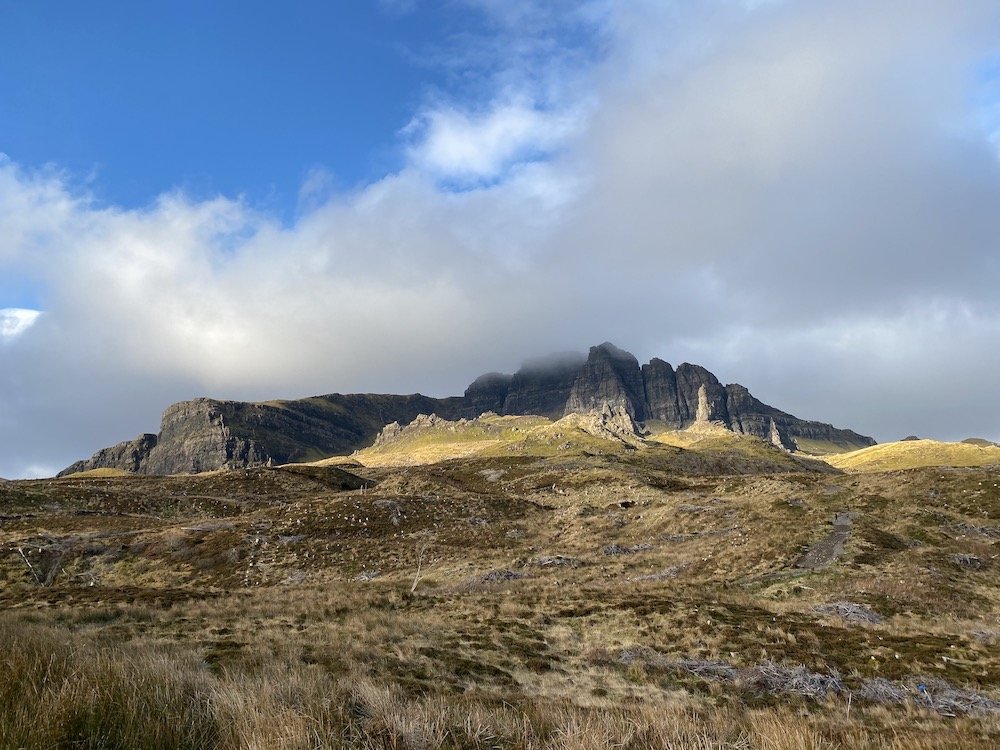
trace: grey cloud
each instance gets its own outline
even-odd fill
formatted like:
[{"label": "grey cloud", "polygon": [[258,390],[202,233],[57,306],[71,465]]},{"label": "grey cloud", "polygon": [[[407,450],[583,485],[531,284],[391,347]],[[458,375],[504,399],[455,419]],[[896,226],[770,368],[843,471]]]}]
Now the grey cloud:
[{"label": "grey cloud", "polygon": [[[234,200],[192,201],[173,193],[141,211],[97,207],[54,172],[34,174],[0,162],[0,269],[44,279],[50,304],[33,328],[0,350],[0,476],[23,474],[30,465],[59,467],[114,441],[156,428],[159,412],[171,401],[203,394],[236,398],[292,397],[334,391],[458,392],[481,371],[514,369],[525,358],[611,340],[640,356],[699,362],[781,408],[891,439],[910,433],[959,438],[972,434],[1000,440],[1000,398],[984,386],[1000,365],[1000,308],[997,304],[1000,168],[987,133],[976,130],[969,89],[974,64],[1000,49],[1000,26],[994,2],[802,2],[743,3],[585,3],[574,9],[601,26],[607,54],[558,95],[542,94],[559,76],[513,68],[491,78],[500,105],[523,83],[527,100],[544,99],[555,115],[578,118],[554,160],[513,165],[500,183],[458,193],[440,188],[439,175],[420,172],[420,158],[400,173],[310,208],[288,228]],[[529,17],[549,44],[550,23],[543,14]]]}]

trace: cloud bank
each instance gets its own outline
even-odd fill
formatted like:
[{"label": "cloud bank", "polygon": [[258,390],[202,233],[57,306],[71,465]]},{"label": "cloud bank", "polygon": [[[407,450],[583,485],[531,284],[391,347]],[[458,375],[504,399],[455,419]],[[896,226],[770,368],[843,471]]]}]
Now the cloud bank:
[{"label": "cloud bank", "polygon": [[[1000,13],[993,2],[910,1],[660,2],[501,3],[469,2],[495,20],[493,45],[477,40],[449,51],[454,65],[474,71],[476,94],[435,92],[399,136],[406,166],[368,185],[305,205],[290,224],[234,198],[196,200],[172,191],[140,210],[104,205],[74,186],[71,176],[0,162],[0,272],[41,286],[43,311],[0,310],[0,476],[45,475],[112,442],[157,429],[159,412],[172,401],[192,397],[266,398],[355,391],[456,393],[484,370],[513,370],[524,357],[612,340],[639,356],[698,362],[798,416],[834,422],[886,440],[912,433],[950,439],[977,435],[1000,441],[1000,396],[989,386],[1000,365],[1000,168],[987,113],[997,106],[981,73],[1000,52]],[[565,18],[587,33],[582,48],[556,32]]]}]

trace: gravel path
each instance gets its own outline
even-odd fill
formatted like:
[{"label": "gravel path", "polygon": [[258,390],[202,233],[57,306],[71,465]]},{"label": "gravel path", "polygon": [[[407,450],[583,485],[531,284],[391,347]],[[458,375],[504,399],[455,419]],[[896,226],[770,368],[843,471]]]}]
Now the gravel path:
[{"label": "gravel path", "polygon": [[823,568],[831,564],[844,554],[846,544],[852,532],[853,513],[845,511],[834,514],[832,522],[832,531],[825,537],[807,550],[796,563],[797,568],[816,569]]}]

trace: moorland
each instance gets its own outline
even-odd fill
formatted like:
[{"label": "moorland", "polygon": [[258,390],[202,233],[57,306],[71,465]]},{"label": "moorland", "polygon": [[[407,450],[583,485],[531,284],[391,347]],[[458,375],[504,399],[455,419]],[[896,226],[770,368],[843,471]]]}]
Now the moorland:
[{"label": "moorland", "polygon": [[1000,447],[979,444],[897,443],[822,458],[791,453],[762,439],[706,425],[629,434],[598,416],[489,416],[453,421],[425,417],[386,429],[370,448],[322,461],[173,476],[141,476],[100,468],[50,480],[0,482],[0,745],[17,748],[837,748],[964,748],[1000,746]]}]

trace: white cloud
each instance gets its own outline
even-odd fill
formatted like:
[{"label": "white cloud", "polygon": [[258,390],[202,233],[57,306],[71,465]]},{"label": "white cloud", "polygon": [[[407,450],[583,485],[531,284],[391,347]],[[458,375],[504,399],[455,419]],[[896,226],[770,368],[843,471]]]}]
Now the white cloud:
[{"label": "white cloud", "polygon": [[466,183],[491,182],[502,177],[516,164],[541,160],[548,157],[582,129],[581,115],[573,112],[549,112],[538,108],[528,101],[516,100],[493,103],[487,112],[469,112],[447,105],[425,111],[407,127],[407,132],[415,140],[409,151],[410,160],[417,168],[439,180]]},{"label": "white cloud", "polygon": [[423,64],[439,68],[456,84],[452,90],[436,90],[403,130],[410,166],[449,188],[463,189],[496,183],[523,165],[547,161],[570,146],[585,127],[594,106],[590,74],[597,57],[611,0],[454,0],[457,9],[486,20],[482,26],[475,24],[452,37],[457,42],[420,58]]},{"label": "white cloud", "polygon": [[[493,69],[475,102],[434,97],[407,133],[410,161],[404,170],[350,192],[329,192],[318,178],[305,181],[300,216],[289,227],[229,198],[199,201],[172,192],[141,211],[98,206],[57,171],[32,172],[0,161],[0,275],[24,274],[46,287],[46,312],[3,353],[0,381],[0,476],[30,465],[64,465],[107,444],[156,427],[158,414],[170,401],[201,395],[252,399],[354,391],[457,393],[481,371],[514,368],[523,357],[613,340],[643,357],[698,361],[783,409],[891,438],[910,433],[1000,439],[1000,396],[981,385],[1000,367],[1000,269],[994,246],[1000,231],[1000,170],[985,134],[972,128],[968,72],[1000,47],[993,2],[862,2],[702,3],[647,2],[602,6],[606,57],[558,85],[568,61],[557,53],[547,71],[539,50],[552,43],[551,19],[518,8],[543,40],[523,40],[508,69]],[[503,23],[503,40],[517,33],[517,23]]]},{"label": "white cloud", "polygon": [[20,308],[2,308],[0,312],[0,342],[7,342],[15,340],[32,327],[40,315],[40,311]]}]

